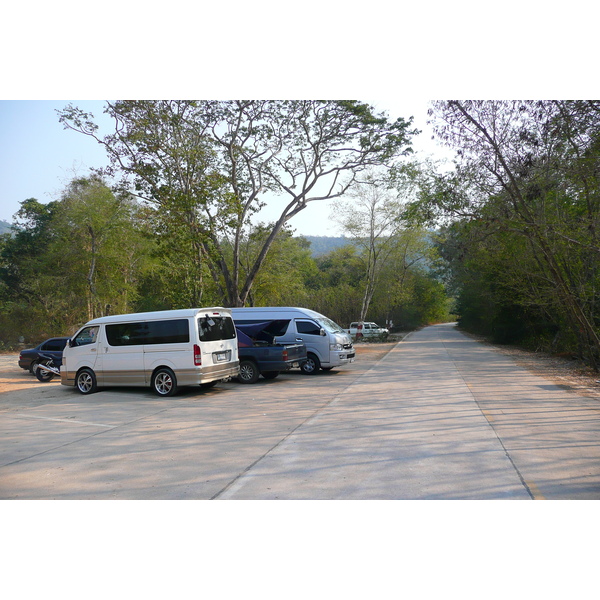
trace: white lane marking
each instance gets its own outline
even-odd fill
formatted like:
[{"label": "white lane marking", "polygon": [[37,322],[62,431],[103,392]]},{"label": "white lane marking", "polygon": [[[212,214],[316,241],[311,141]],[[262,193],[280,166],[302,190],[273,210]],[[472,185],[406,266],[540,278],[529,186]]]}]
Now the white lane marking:
[{"label": "white lane marking", "polygon": [[46,420],[60,422],[74,423],[79,424],[93,426],[109,428],[115,427],[114,425],[110,425],[94,423],[87,422],[66,418],[53,418],[36,416],[28,415],[14,415],[18,418],[27,419],[33,419]]}]

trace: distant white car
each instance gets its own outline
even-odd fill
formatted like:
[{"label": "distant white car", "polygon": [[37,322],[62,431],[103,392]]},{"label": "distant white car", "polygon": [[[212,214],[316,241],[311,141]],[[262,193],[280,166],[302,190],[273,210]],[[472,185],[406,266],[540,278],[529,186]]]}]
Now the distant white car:
[{"label": "distant white car", "polygon": [[[359,332],[365,337],[370,337],[383,336],[389,334],[389,329],[380,327],[377,323],[373,322],[365,322],[361,324],[358,322],[352,322],[349,329],[345,331],[347,331],[351,336],[356,337]],[[360,324],[362,327],[358,328]]]}]

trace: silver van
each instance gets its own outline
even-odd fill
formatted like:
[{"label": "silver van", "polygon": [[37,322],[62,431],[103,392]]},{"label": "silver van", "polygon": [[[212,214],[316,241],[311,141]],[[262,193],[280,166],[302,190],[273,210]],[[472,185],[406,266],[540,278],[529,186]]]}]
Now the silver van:
[{"label": "silver van", "polygon": [[320,369],[328,370],[351,363],[355,360],[355,352],[350,335],[343,330],[339,325],[325,316],[309,309],[294,307],[250,307],[246,308],[232,308],[231,312],[235,323],[255,323],[268,320],[289,320],[285,333],[276,337],[276,343],[290,343],[303,342],[307,348],[307,361],[300,366],[301,370],[307,374],[316,374]]},{"label": "silver van", "polygon": [[161,311],[102,317],[88,322],[71,338],[64,349],[61,370],[61,384],[76,387],[81,394],[89,394],[104,386],[149,386],[160,396],[174,395],[180,386],[200,385],[208,388],[220,380],[237,376],[239,371],[236,331],[229,309],[210,308]]}]

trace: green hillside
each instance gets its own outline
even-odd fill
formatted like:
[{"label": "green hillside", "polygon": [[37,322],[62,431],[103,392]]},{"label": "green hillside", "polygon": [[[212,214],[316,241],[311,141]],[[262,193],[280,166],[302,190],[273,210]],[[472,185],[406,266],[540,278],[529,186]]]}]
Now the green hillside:
[{"label": "green hillside", "polygon": [[326,254],[339,247],[352,244],[351,240],[343,237],[311,236],[303,235],[302,237],[308,240],[311,244],[311,251],[313,257]]}]

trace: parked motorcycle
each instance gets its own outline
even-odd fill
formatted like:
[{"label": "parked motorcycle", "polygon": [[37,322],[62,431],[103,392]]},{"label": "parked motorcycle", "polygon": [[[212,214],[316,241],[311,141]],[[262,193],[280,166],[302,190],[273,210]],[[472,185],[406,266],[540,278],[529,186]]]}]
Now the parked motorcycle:
[{"label": "parked motorcycle", "polygon": [[49,382],[56,376],[60,376],[60,366],[56,364],[52,356],[46,354],[40,353],[39,361],[34,367],[35,375],[40,382]]}]

